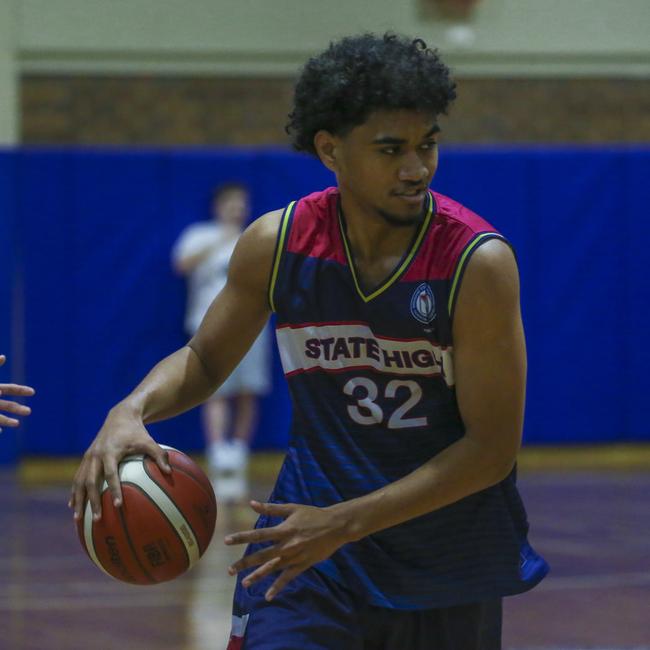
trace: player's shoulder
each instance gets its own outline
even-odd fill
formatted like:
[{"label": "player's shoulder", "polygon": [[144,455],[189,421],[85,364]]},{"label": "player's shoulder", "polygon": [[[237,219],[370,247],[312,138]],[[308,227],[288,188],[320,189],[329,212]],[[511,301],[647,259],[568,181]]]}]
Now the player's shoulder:
[{"label": "player's shoulder", "polygon": [[432,192],[435,204],[435,210],[438,221],[444,221],[451,228],[467,230],[469,233],[492,232],[497,232],[493,225],[475,212],[456,200],[437,192]]},{"label": "player's shoulder", "polygon": [[338,209],[340,193],[337,187],[329,187],[325,189],[309,194],[295,201],[288,220],[287,250],[296,253],[313,257],[340,257],[342,253],[339,230]]},{"label": "player's shoulder", "polygon": [[296,223],[297,227],[303,229],[307,227],[311,229],[321,227],[322,223],[332,221],[332,217],[337,214],[337,209],[339,198],[339,191],[337,187],[329,187],[325,189],[311,193],[293,202],[293,207],[292,221]]},{"label": "player's shoulder", "polygon": [[265,214],[253,222],[247,230],[247,236],[251,239],[261,240],[264,245],[272,245],[274,248],[279,234],[282,227],[292,231],[292,236],[296,237],[306,229],[311,231],[318,228],[318,223],[324,220],[331,221],[330,217],[336,211],[335,207],[338,199],[338,188],[330,187],[323,190],[314,192],[289,202],[285,207]]},{"label": "player's shoulder", "polygon": [[228,276],[231,283],[238,283],[255,292],[259,291],[265,295],[281,222],[284,209],[269,211],[253,221],[245,230],[238,241],[230,261]]},{"label": "player's shoulder", "polygon": [[467,272],[475,274],[479,277],[488,282],[492,279],[505,273],[508,274],[517,273],[517,267],[515,255],[511,246],[504,239],[498,238],[494,238],[486,241],[478,247],[469,260]]},{"label": "player's shoulder", "polygon": [[318,191],[296,199],[288,203],[285,207],[271,211],[254,220],[248,227],[240,239],[240,243],[243,247],[248,248],[259,254],[273,254],[283,229],[287,231],[291,230],[293,238],[308,226],[311,231],[320,220],[327,218],[331,215],[338,198],[338,188],[330,187],[324,190]]},{"label": "player's shoulder", "polygon": [[515,256],[512,247],[493,225],[482,217],[459,202],[444,195],[433,192],[437,215],[448,221],[451,225],[464,230],[470,244],[479,244],[471,256],[470,262],[474,268],[484,271],[498,271],[505,267],[510,267]]},{"label": "player's shoulder", "polygon": [[255,243],[261,246],[275,246],[279,228],[286,208],[282,208],[267,212],[250,223],[244,232],[241,239],[246,242]]},{"label": "player's shoulder", "polygon": [[244,260],[250,265],[254,266],[258,264],[264,265],[266,261],[273,258],[283,217],[286,211],[286,207],[267,212],[250,223],[241,236],[235,249],[234,260]]},{"label": "player's shoulder", "polygon": [[339,192],[338,188],[333,186],[317,191],[313,192],[299,199],[296,203],[303,209],[313,211],[319,211],[328,210],[332,204],[338,200]]}]

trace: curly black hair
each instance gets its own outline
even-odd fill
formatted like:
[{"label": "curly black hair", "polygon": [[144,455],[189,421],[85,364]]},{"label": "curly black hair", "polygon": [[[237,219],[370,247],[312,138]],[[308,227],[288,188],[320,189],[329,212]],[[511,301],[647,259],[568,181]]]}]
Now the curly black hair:
[{"label": "curly black hair", "polygon": [[446,113],[450,104],[456,97],[456,83],[451,79],[449,69],[441,61],[436,50],[429,49],[424,41],[388,33],[381,36],[368,33],[332,42],[327,50],[307,61],[295,86],[293,111],[289,115],[286,131],[290,136],[295,149],[316,155],[314,136],[321,128],[342,136],[356,126],[362,125],[373,111],[384,109],[410,109],[428,111],[436,115]]}]

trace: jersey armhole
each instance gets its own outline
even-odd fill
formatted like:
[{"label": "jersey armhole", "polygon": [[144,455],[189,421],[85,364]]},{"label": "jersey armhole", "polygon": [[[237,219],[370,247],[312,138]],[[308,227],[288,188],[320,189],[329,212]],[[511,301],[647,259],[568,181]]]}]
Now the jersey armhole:
[{"label": "jersey armhole", "polygon": [[507,244],[515,253],[512,245],[507,239],[497,232],[483,232],[476,235],[468,242],[459,257],[452,277],[452,281],[448,299],[448,312],[450,324],[452,322],[459,290],[462,279],[470,259],[474,252],[484,243],[491,240],[496,239],[500,240]]},{"label": "jersey armhole", "polygon": [[282,215],[280,222],[273,259],[273,263],[268,288],[268,298],[270,309],[274,314],[276,311],[275,296],[277,280],[283,257],[283,253],[286,245],[293,215],[297,201],[292,201],[285,209]]}]

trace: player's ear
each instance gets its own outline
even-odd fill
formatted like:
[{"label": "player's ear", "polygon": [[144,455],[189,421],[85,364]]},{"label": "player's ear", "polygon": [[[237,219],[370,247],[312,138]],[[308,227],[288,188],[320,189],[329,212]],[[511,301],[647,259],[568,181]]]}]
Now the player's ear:
[{"label": "player's ear", "polygon": [[337,157],[337,142],[338,138],[326,130],[319,130],[314,137],[314,146],[321,161],[329,170],[336,173],[339,167]]}]

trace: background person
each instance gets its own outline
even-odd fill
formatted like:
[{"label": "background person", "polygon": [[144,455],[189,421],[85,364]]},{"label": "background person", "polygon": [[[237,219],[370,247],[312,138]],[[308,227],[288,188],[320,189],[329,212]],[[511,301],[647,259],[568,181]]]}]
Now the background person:
[{"label": "background person", "polygon": [[[264,328],[241,362],[219,389],[202,407],[202,421],[206,440],[207,458],[216,482],[215,488],[222,499],[243,497],[246,491],[246,475],[250,442],[258,417],[258,401],[270,388],[270,344],[268,330]],[[230,182],[217,186],[212,195],[210,220],[189,225],[181,234],[173,249],[172,256],[174,269],[187,278],[187,298],[185,327],[189,337],[194,336],[215,297],[225,285],[231,256],[237,242],[250,216],[250,198],[248,188],[241,183]]]}]

